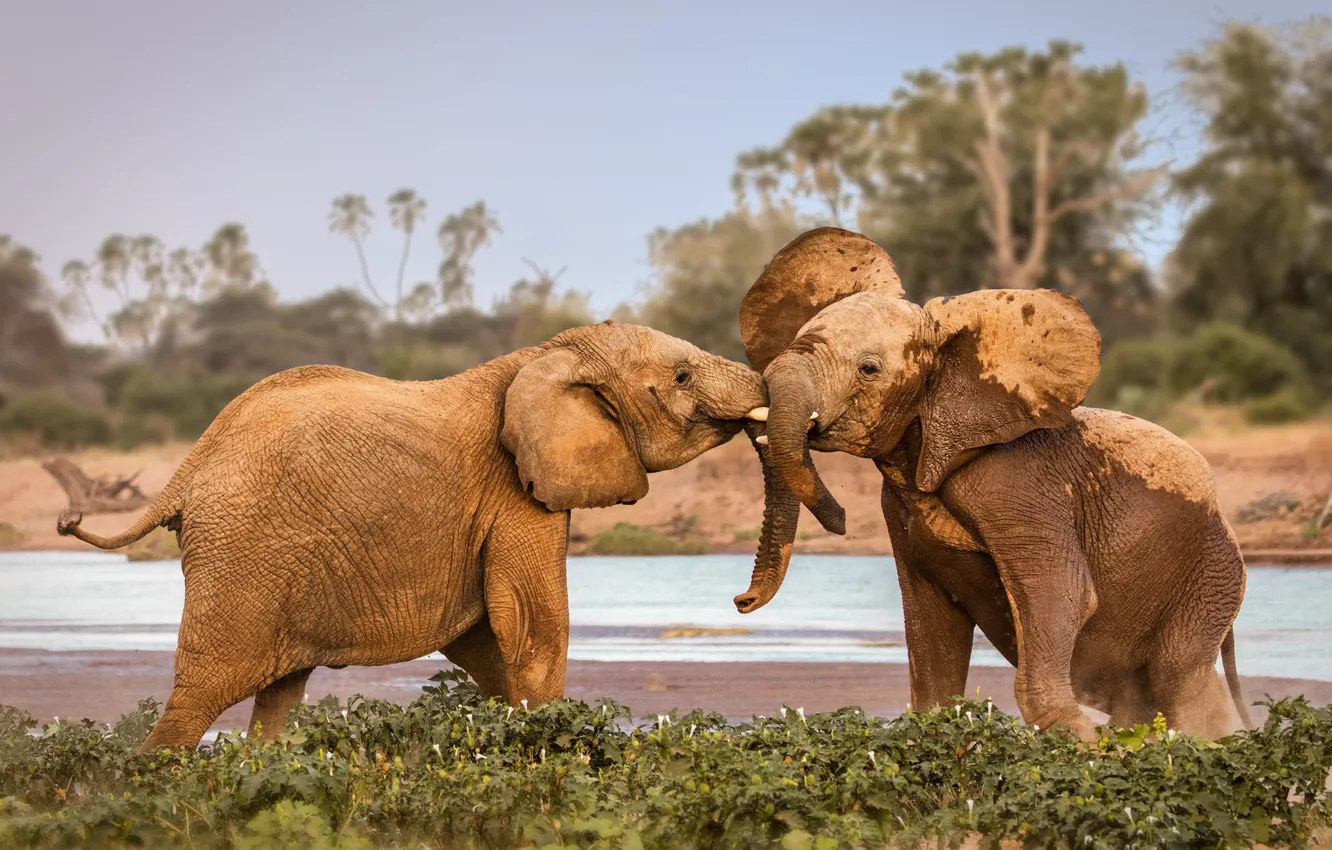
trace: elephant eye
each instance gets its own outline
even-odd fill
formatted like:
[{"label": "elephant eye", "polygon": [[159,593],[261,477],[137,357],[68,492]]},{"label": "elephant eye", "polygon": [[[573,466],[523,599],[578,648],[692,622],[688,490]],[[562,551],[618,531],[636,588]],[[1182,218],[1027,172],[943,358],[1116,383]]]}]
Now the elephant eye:
[{"label": "elephant eye", "polygon": [[859,366],[859,371],[862,376],[867,378],[871,378],[877,375],[880,371],[878,364],[871,361],[867,361]]},{"label": "elephant eye", "polygon": [[677,370],[674,380],[678,386],[684,386],[688,384],[692,377],[691,373],[686,369]]}]

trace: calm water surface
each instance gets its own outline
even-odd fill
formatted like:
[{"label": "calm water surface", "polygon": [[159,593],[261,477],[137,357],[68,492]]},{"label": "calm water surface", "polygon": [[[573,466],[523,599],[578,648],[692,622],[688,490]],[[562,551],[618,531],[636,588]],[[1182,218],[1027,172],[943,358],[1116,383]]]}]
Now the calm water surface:
[{"label": "calm water surface", "polygon": [[[568,566],[572,629],[569,657],[584,660],[752,661],[757,660],[906,662],[901,601],[891,557],[796,555],[781,593],[762,610],[744,617],[735,611],[730,598],[747,588],[752,556],[738,555],[645,558],[570,558]],[[115,553],[0,553],[0,648],[174,650],[183,598],[183,582],[178,562],[131,563]],[[1238,665],[1243,674],[1332,680],[1332,569],[1250,566],[1245,600],[1236,625]],[[749,634],[667,637],[662,633],[678,628],[747,629]],[[1007,663],[979,636],[972,664],[1003,667]]]}]

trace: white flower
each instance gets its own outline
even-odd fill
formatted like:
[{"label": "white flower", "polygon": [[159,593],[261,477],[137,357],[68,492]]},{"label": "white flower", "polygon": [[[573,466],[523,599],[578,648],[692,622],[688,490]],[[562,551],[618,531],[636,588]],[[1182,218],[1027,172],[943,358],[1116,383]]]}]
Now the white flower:
[{"label": "white flower", "polygon": [[508,706],[507,712],[506,719],[511,718],[514,711],[514,709],[512,706]]},{"label": "white flower", "polygon": [[663,728],[665,719],[665,716],[658,714],[657,717],[658,726],[659,730]]},{"label": "white flower", "polygon": [[526,710],[528,709],[528,700],[523,698],[520,702],[525,711]]},{"label": "white flower", "polygon": [[1173,741],[1176,734],[1175,730],[1169,729],[1167,733],[1168,739],[1169,740]]},{"label": "white flower", "polygon": [[473,716],[470,712],[466,716],[468,724],[471,725],[473,724]]},{"label": "white flower", "polygon": [[1131,807],[1124,807],[1124,811],[1127,817],[1132,821],[1132,814]]},{"label": "white flower", "polygon": [[303,702],[308,702],[309,696],[308,692],[303,695]]},{"label": "white flower", "polygon": [[696,724],[691,724],[690,731],[689,729],[688,737],[692,738],[692,734],[693,735],[696,728]]},{"label": "white flower", "polygon": [[971,711],[967,711],[966,713],[969,723],[973,722],[973,716]]},{"label": "white flower", "polygon": [[966,801],[968,809],[969,816],[974,815],[974,800],[969,799]]},{"label": "white flower", "polygon": [[603,703],[601,707],[601,713],[603,716],[606,714],[606,710],[607,706]]},{"label": "white flower", "polygon": [[956,705],[955,708],[955,716],[960,716],[961,710],[961,709],[960,705]]},{"label": "white flower", "polygon": [[804,712],[803,707],[798,707],[796,710],[799,717],[802,722],[805,722],[805,716]]},{"label": "white flower", "polygon": [[546,749],[542,748],[540,752],[540,760],[544,763],[546,756]]},{"label": "white flower", "polygon": [[784,718],[785,718],[787,711],[786,707],[784,705],[779,708],[780,714]]},{"label": "white flower", "polygon": [[442,756],[440,745],[436,743],[432,746],[437,755]]},{"label": "white flower", "polygon": [[874,751],[869,751],[868,754],[869,759],[873,765],[877,766],[876,757]]},{"label": "white flower", "polygon": [[348,712],[345,708],[341,711],[342,717],[343,715],[344,720],[346,720],[348,716]]},{"label": "white flower", "polygon": [[60,721],[60,720],[59,716],[55,716],[54,719],[55,724],[59,725]]}]

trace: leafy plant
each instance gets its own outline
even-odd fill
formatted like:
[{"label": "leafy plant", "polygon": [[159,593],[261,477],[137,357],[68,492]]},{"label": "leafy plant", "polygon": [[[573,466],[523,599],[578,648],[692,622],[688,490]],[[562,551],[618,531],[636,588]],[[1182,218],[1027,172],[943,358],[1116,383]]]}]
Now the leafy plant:
[{"label": "leafy plant", "polygon": [[908,714],[891,721],[868,717],[856,707],[808,717],[796,709],[738,724],[699,710],[653,717],[635,726],[622,705],[559,700],[528,708],[483,699],[463,674],[438,673],[420,698],[406,706],[354,697],[344,704],[335,698],[295,708],[280,736],[254,741],[227,733],[196,751],[139,755],[135,749],[158,711],[151,700],[113,727],[61,721],[41,726],[17,709],[0,708],[0,847],[139,846],[355,848],[416,847],[766,848],[916,847],[925,839],[956,846],[967,834],[978,833],[992,846],[1005,837],[1033,846],[1178,848],[1247,846],[1254,842],[1304,846],[1326,814],[1325,782],[1332,764],[1332,708],[1312,708],[1303,698],[1272,703],[1264,726],[1214,743],[1176,734],[1162,722],[1127,730],[1107,730],[1098,742],[1083,744],[1061,729],[1037,732],[979,700]]},{"label": "leafy plant", "polygon": [[588,545],[589,554],[624,556],[691,555],[704,553],[707,549],[701,541],[688,537],[670,536],[652,528],[628,523],[616,523],[613,527],[592,537]]}]

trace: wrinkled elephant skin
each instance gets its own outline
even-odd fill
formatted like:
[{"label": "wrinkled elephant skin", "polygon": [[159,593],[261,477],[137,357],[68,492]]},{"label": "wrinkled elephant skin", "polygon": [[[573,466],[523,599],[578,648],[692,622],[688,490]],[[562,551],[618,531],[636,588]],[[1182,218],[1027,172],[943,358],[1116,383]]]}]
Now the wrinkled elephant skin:
[{"label": "wrinkled elephant skin", "polygon": [[[867,237],[831,227],[802,234],[774,257],[741,305],[741,329],[752,366],[763,371],[770,401],[762,455],[777,480],[768,487],[784,506],[794,495],[823,522],[841,510],[818,478],[809,451],[839,451],[873,459],[883,476],[882,501],[902,590],[913,702],[924,708],[964,694],[975,627],[1016,667],[1016,698],[1026,722],[1045,728],[1064,722],[1085,738],[1095,733],[1080,704],[1106,711],[1116,726],[1150,722],[1159,710],[1175,728],[1213,738],[1233,729],[1229,702],[1214,666],[1220,651],[1233,701],[1245,726],[1250,726],[1235,670],[1232,626],[1244,595],[1245,567],[1234,537],[1218,507],[1211,470],[1200,454],[1165,429],[1122,413],[1079,407],[1099,369],[1100,336],[1076,300],[1050,290],[986,290],[918,305],[905,301],[891,259]],[[749,591],[736,599],[741,611],[754,610],[777,593],[782,573],[757,563]],[[787,544],[795,529],[791,522],[780,540],[761,540],[760,553]]]},{"label": "wrinkled elephant skin", "polygon": [[134,526],[115,538],[103,539],[79,529],[77,516],[61,517],[60,531],[104,548],[119,548],[162,525],[178,532],[186,591],[172,693],[144,748],[195,744],[225,708],[255,695],[251,727],[280,728],[315,666],[388,665],[440,650],[474,677],[485,694],[531,705],[562,696],[569,634],[565,563],[570,509],[631,503],[648,493],[647,473],[677,467],[741,432],[747,413],[767,400],[758,373],[643,326],[608,323],[578,328],[442,381],[398,382],[342,368],[317,366],[290,369],[255,384],[221,411],[151,507]]}]

